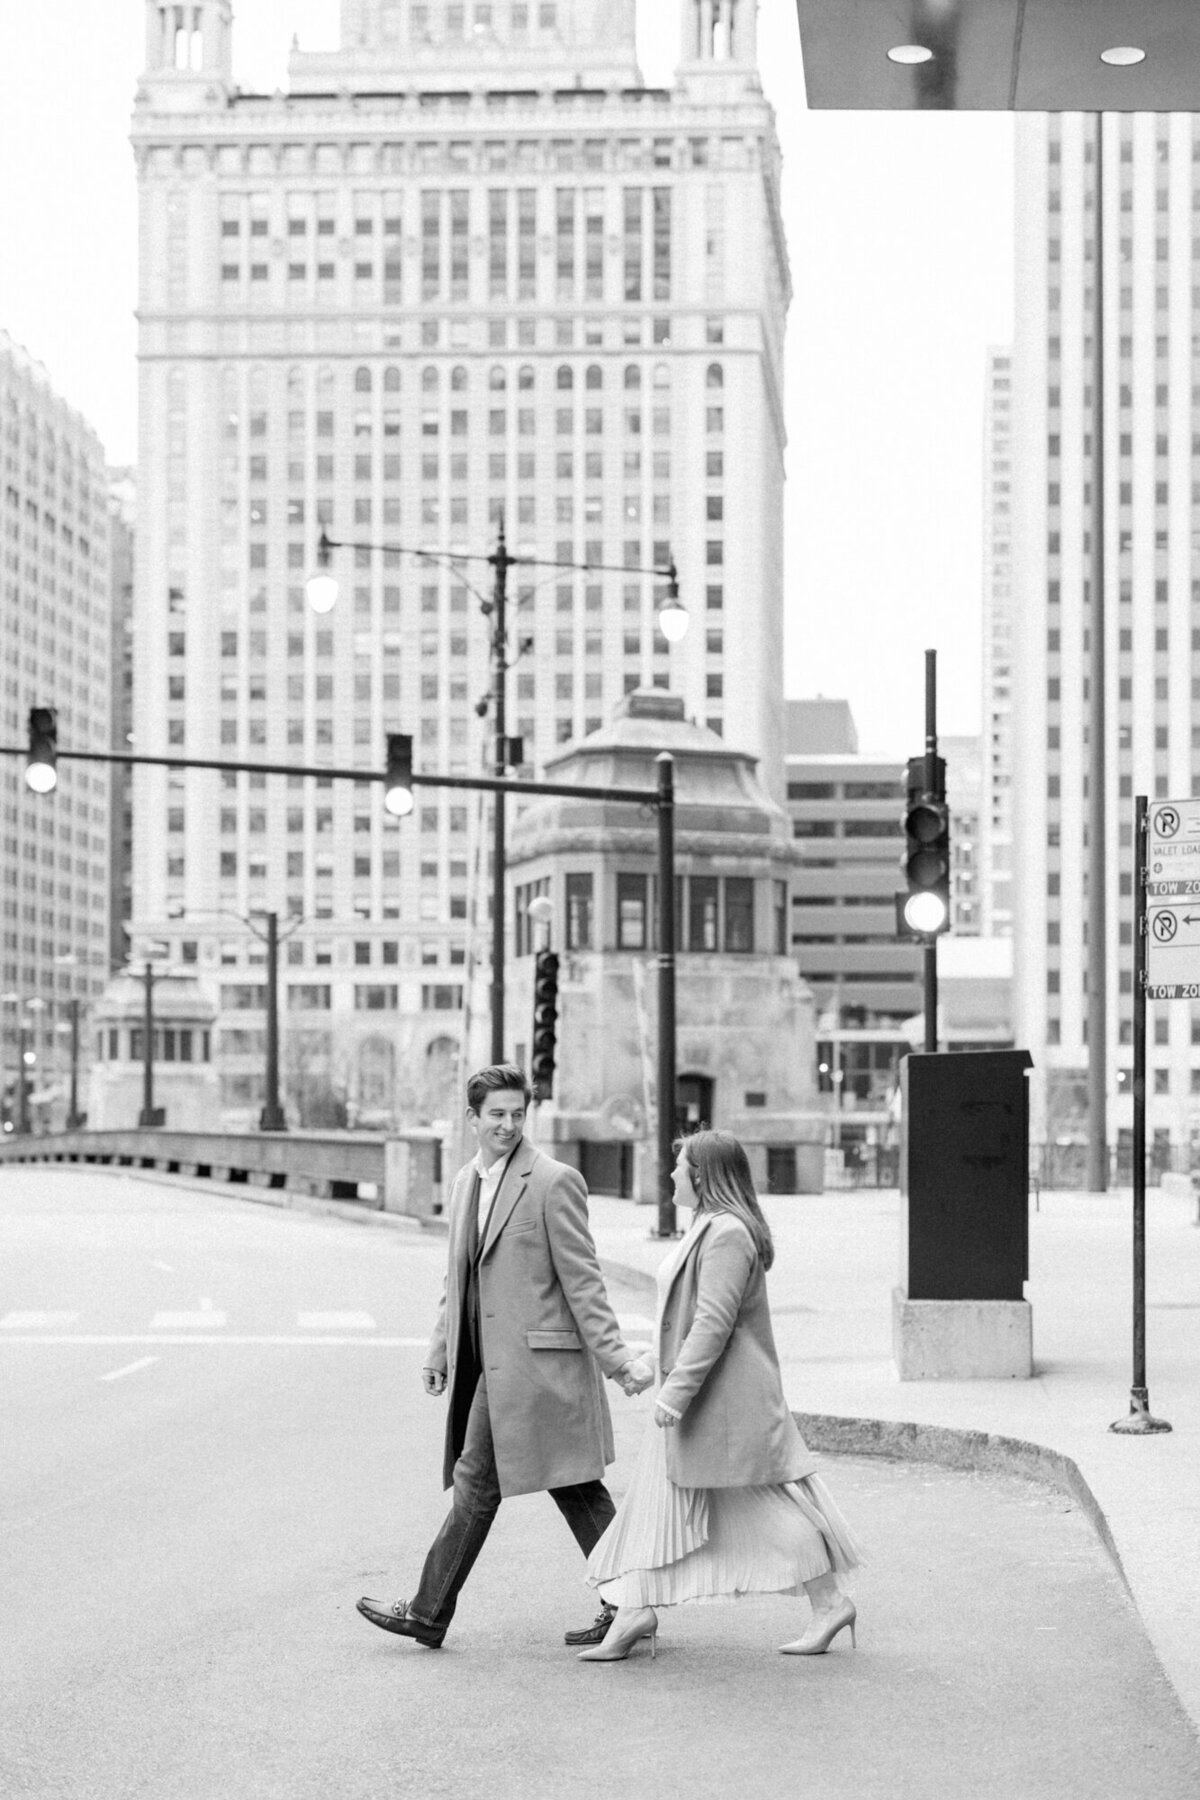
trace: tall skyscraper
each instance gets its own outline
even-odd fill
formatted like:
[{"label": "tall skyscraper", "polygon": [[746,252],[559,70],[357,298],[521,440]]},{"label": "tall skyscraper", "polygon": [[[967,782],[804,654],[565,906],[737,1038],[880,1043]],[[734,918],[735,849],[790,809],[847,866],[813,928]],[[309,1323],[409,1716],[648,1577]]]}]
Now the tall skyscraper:
[{"label": "tall skyscraper", "polygon": [[[1034,1053],[1033,1130],[1045,1142],[1079,1139],[1086,1129],[1087,800],[1091,489],[1094,119],[1053,113],[1018,118],[1016,337],[1014,349],[1013,720],[1013,832],[1016,1040]],[[1105,595],[1109,1109],[1110,1139],[1128,1138],[1131,1123],[1132,951],[1132,796],[1200,793],[1200,540],[1197,536],[1200,436],[1196,267],[1200,249],[1200,134],[1191,115],[1121,115],[1105,121]],[[1200,1005],[1160,1004],[1151,1031],[1148,1125],[1160,1154],[1200,1133]]]},{"label": "tall skyscraper", "polygon": [[[781,774],[782,349],[789,280],[778,202],[779,148],[755,67],[754,0],[685,0],[681,61],[673,87],[647,89],[636,68],[633,0],[343,0],[340,50],[292,56],[287,95],[244,94],[233,81],[229,0],[148,1],[146,65],[132,128],[141,192],[141,431],[136,614],[139,748],[310,764],[381,767],[386,731],[412,732],[418,770],[474,773],[490,754],[490,724],[476,715],[489,684],[488,566],[501,520],[512,552],[590,567],[514,571],[508,723],[536,767],[556,746],[594,729],[632,686],[669,683],[695,716],[758,756],[768,786]],[[381,1122],[448,1062],[473,958],[487,955],[487,872],[477,799],[426,788],[410,821],[385,822],[377,790],[296,777],[210,777],[143,770],[135,787],[136,928],[211,974],[225,1021],[218,1041],[229,1117],[256,1109],[263,1033],[261,947],[237,919],[267,907],[300,922],[287,944],[286,997],[292,1052],[331,1104]],[[322,526],[333,539],[442,552],[424,563],[391,547],[334,552],[342,594],[332,615],[313,617],[303,588]],[[683,645],[670,649],[656,627],[654,567],[674,556],[691,625]]]},{"label": "tall skyscraper", "polygon": [[[103,449],[94,430],[52,387],[45,369],[0,330],[0,428],[3,434],[3,564],[0,585],[0,632],[5,649],[2,733],[7,744],[25,744],[31,706],[56,707],[61,746],[104,751],[109,747],[109,566],[106,470]],[[103,766],[63,760],[56,789],[46,796],[29,792],[20,758],[0,758],[0,794],[3,806],[2,959],[3,1078],[10,1118],[22,1047],[34,1056],[28,1084],[32,1126],[64,1122],[72,1001],[84,1008],[107,980],[109,774]]]},{"label": "tall skyscraper", "polygon": [[1012,668],[1013,646],[1012,589],[1012,347],[989,349],[985,395],[984,488],[984,555],[982,625],[982,707],[983,733],[979,808],[978,929],[984,937],[1012,935]]}]

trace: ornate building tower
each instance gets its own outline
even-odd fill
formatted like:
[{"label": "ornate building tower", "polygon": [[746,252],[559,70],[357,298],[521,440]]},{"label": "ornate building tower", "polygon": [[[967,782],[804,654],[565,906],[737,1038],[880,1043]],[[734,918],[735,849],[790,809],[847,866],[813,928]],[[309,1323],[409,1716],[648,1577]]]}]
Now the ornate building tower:
[{"label": "ornate building tower", "polygon": [[[142,196],[140,531],[137,598],[140,748],[313,765],[380,767],[386,731],[412,732],[418,769],[464,774],[481,768],[490,740],[475,708],[489,686],[489,628],[478,612],[484,566],[502,517],[512,551],[577,568],[514,571],[508,717],[533,767],[598,727],[627,690],[669,684],[697,720],[758,759],[768,786],[782,766],[782,345],[789,284],[778,202],[779,148],[755,67],[752,0],[689,0],[675,85],[647,89],[636,68],[633,0],[342,0],[341,48],[292,56],[288,94],[250,95],[233,83],[227,0],[180,6],[150,2],[146,71],[132,128]],[[237,919],[265,907],[298,921],[282,973],[294,1084],[365,1121],[445,1111],[475,963],[488,947],[480,807],[427,788],[412,820],[385,823],[376,791],[295,778],[144,773],[138,778],[136,928],[200,969],[221,1009],[215,1045],[231,1124],[256,1114],[263,1025],[259,942]],[[323,619],[307,609],[304,586],[322,526],[333,539],[428,550],[430,561],[389,549],[338,552],[339,604]],[[654,578],[635,571],[675,558],[692,627],[672,650],[656,628]]]}]

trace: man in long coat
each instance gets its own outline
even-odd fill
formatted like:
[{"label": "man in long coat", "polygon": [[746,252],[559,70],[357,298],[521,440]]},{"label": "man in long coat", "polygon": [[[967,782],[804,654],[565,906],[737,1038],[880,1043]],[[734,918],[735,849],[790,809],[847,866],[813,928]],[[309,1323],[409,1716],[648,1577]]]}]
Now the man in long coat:
[{"label": "man in long coat", "polygon": [[[650,1375],[635,1371],[605,1290],[587,1218],[587,1187],[577,1171],[546,1156],[522,1136],[530,1090],[522,1070],[501,1063],[478,1072],[467,1084],[468,1118],[479,1152],[456,1176],[449,1200],[448,1274],[422,1378],[429,1394],[449,1393],[443,1472],[444,1486],[453,1489],[451,1509],[427,1556],[417,1594],[391,1604],[363,1598],[357,1608],[370,1622],[434,1648],[442,1644],[459,1596],[503,1497],[549,1490],[586,1558],[613,1516],[614,1506],[602,1478],[615,1453],[602,1375],[619,1381],[629,1395],[648,1385]],[[600,1641],[609,1621],[604,1614],[594,1627],[568,1635],[568,1641]]]}]

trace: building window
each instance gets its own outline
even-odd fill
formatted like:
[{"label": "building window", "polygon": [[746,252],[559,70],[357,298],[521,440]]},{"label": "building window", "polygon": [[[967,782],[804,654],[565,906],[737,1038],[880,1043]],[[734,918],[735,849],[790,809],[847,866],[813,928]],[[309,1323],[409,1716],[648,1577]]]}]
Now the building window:
[{"label": "building window", "polygon": [[753,879],[728,877],[725,881],[725,949],[730,952],[748,953],[754,950],[753,911]]},{"label": "building window", "polygon": [[593,877],[591,873],[568,873],[566,877],[566,946],[568,950],[590,950],[593,946]]},{"label": "building window", "polygon": [[355,986],[355,1010],[398,1010],[398,987],[395,983],[366,985],[360,984]]},{"label": "building window", "polygon": [[617,949],[644,950],[649,946],[649,882],[646,874],[617,874]]},{"label": "building window", "polygon": [[695,952],[715,952],[718,948],[718,878],[705,876],[691,876],[688,883],[687,932],[687,950]]}]

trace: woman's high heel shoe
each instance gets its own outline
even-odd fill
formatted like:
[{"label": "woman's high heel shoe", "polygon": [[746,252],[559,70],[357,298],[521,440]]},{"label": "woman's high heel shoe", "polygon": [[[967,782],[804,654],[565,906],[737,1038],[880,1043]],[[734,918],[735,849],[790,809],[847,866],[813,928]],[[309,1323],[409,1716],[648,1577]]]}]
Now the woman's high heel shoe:
[{"label": "woman's high heel shoe", "polygon": [[855,1626],[856,1610],[854,1604],[848,1597],[842,1596],[838,1605],[814,1618],[807,1633],[800,1638],[780,1647],[783,1654],[812,1655],[824,1653],[841,1630],[848,1626],[850,1631],[852,1646],[856,1648]]},{"label": "woman's high heel shoe", "polygon": [[600,1644],[579,1653],[578,1659],[599,1662],[622,1660],[628,1657],[635,1643],[642,1637],[649,1636],[652,1660],[656,1656],[657,1615],[652,1607],[640,1607],[628,1612],[623,1607],[619,1610],[605,1638]]}]

